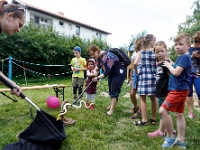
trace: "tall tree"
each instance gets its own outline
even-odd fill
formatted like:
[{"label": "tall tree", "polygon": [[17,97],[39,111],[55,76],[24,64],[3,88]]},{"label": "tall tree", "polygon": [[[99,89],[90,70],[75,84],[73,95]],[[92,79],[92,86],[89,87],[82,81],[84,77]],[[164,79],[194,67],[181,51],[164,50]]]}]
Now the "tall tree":
[{"label": "tall tree", "polygon": [[178,34],[183,33],[187,33],[191,35],[192,36],[196,31],[200,30],[200,0],[197,0],[193,2],[191,9],[193,9],[193,14],[191,15],[186,16],[186,20],[178,25]]}]

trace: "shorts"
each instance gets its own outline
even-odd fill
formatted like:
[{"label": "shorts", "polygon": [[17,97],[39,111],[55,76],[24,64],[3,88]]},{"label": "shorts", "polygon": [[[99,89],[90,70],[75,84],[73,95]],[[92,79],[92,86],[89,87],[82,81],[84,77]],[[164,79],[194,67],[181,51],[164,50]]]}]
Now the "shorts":
[{"label": "shorts", "polygon": [[134,77],[133,82],[133,89],[135,89],[136,91],[137,87],[138,79],[138,74],[137,76],[136,72],[134,72],[134,76],[133,79]]},{"label": "shorts", "polygon": [[189,93],[189,90],[183,90],[179,91],[171,90],[168,94],[166,98],[161,107],[165,108],[166,110],[179,113],[183,113],[184,111],[185,102],[187,97]]},{"label": "shorts", "polygon": [[190,91],[188,97],[192,97],[193,95],[193,85],[194,85],[198,99],[200,100],[200,78],[192,77],[189,76],[188,80],[189,78],[190,81],[189,85]]},{"label": "shorts", "polygon": [[73,77],[72,79],[72,83],[73,87],[78,87],[76,88],[81,87],[82,87],[84,83],[84,79],[83,78]]}]

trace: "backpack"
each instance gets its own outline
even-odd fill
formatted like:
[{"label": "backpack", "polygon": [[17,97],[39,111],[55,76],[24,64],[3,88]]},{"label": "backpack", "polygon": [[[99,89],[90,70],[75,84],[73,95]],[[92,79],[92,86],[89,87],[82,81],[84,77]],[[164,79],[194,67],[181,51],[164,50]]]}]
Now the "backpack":
[{"label": "backpack", "polygon": [[115,54],[116,55],[117,55],[121,62],[123,62],[125,66],[127,66],[131,64],[131,60],[130,59],[126,53],[126,52],[120,49],[116,48],[112,48],[108,50],[110,52]]}]

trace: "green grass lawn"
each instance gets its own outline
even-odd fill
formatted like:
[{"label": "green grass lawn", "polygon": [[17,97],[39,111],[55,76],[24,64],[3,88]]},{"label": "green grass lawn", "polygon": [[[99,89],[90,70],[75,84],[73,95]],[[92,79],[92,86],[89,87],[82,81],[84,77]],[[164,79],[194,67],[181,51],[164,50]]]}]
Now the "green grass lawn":
[{"label": "green grass lawn", "polygon": [[[130,118],[130,113],[132,106],[130,98],[123,97],[129,92],[129,87],[127,87],[127,83],[124,83],[119,100],[114,113],[112,116],[107,116],[105,108],[109,105],[110,99],[99,93],[108,91],[106,78],[98,85],[96,97],[95,109],[91,111],[82,106],[79,110],[73,107],[69,107],[66,117],[71,118],[77,121],[74,126],[66,126],[65,130],[67,137],[63,142],[61,150],[131,150],[135,149],[142,150],[159,150],[165,138],[148,138],[147,133],[155,130],[158,128],[159,122],[155,125],[150,125],[142,127],[137,127],[132,124],[134,120]],[[25,130],[29,126],[32,121],[30,114],[30,105],[25,100],[17,98],[18,102],[14,102],[10,100],[2,95],[0,95],[0,110],[1,114],[0,119],[0,126],[1,130],[0,139],[0,150],[6,145],[18,141],[17,134]],[[47,108],[46,101],[47,97],[56,94],[52,89],[40,89],[38,90],[33,90],[23,91],[23,93],[35,103],[38,107],[55,117],[59,114],[61,108],[53,109]],[[186,131],[186,135],[187,149],[199,149],[200,145],[200,139],[199,135],[200,131],[199,113],[195,111],[195,118],[192,120],[187,117],[187,108],[185,112],[187,128]],[[29,86],[51,84],[68,84],[70,87],[65,88],[65,99],[73,103],[72,95],[71,78],[66,79],[53,79],[42,81],[35,83],[27,81]],[[150,100],[148,100],[148,117],[151,118],[151,113]],[[176,127],[174,115],[172,114],[175,127]],[[32,108],[35,117],[36,109]],[[59,96],[62,103],[62,95]],[[171,148],[175,150],[179,148],[173,147]],[[21,82],[19,86],[24,86]],[[159,120],[159,115],[157,115],[157,120]],[[85,101],[85,94],[83,99]]]}]

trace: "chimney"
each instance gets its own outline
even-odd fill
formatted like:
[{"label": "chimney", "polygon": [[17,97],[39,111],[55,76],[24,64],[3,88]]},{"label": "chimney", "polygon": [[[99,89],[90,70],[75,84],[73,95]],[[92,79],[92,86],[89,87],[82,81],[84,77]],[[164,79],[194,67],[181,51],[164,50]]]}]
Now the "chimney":
[{"label": "chimney", "polygon": [[64,16],[64,13],[62,12],[58,12],[58,14]]}]

